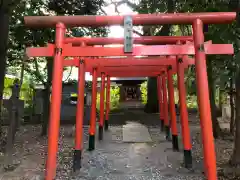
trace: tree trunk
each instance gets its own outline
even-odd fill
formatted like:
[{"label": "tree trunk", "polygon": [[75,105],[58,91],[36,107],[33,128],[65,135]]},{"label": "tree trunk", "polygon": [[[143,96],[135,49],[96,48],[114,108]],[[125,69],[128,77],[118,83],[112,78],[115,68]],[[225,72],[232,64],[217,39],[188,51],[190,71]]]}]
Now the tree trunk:
[{"label": "tree trunk", "polygon": [[43,95],[43,111],[42,126],[42,130],[41,134],[42,136],[46,136],[47,134],[48,124],[50,109],[50,99],[51,89],[52,79],[53,63],[53,59],[51,58],[47,58],[47,75],[48,73],[47,81]]},{"label": "tree trunk", "polygon": [[[0,69],[0,114],[1,114],[2,102],[3,96],[4,82],[6,67],[6,60],[7,46],[8,42],[9,24],[9,15],[5,9],[6,8],[0,7],[0,20],[1,24],[0,33]],[[0,127],[0,138],[1,136],[1,126]],[[1,116],[0,117],[0,123],[1,121]],[[1,122],[0,124],[1,125]]]},{"label": "tree trunk", "polygon": [[[13,148],[15,137],[16,131],[17,111],[17,107],[13,107],[14,105],[12,104],[15,104],[14,100],[12,100],[11,105],[12,109],[8,109],[11,111],[9,111],[9,115],[10,123],[8,129],[7,141],[6,148],[6,154],[10,157],[13,153]],[[11,164],[11,162],[8,162],[8,164]]]},{"label": "tree trunk", "polygon": [[[147,99],[147,103],[145,107],[145,112],[150,113],[155,113],[159,111],[158,105],[159,107],[158,101],[157,84],[157,78],[148,78],[147,89],[148,87]],[[168,36],[170,32],[171,25],[164,25],[161,30],[158,34],[155,35],[159,36]],[[174,12],[175,7],[175,3],[174,0],[168,0],[167,3],[168,3],[167,5],[168,13]],[[151,28],[146,28],[146,26],[143,30],[143,35],[145,36],[149,36],[153,35],[151,32]],[[156,9],[154,8],[156,7],[152,7],[152,10]]]},{"label": "tree trunk", "polygon": [[158,102],[157,85],[157,78],[149,78],[147,82],[147,87],[148,91],[147,96],[147,103],[145,107],[145,112],[150,113],[154,113],[158,112],[159,108],[157,107],[159,106]]},{"label": "tree trunk", "polygon": [[218,104],[219,108],[221,114],[219,115],[222,116],[222,103],[223,99],[222,101],[223,91],[222,92],[221,87],[219,87],[219,106]]},{"label": "tree trunk", "polygon": [[231,78],[230,81],[230,102],[231,114],[230,129],[230,133],[233,134],[234,134],[235,122],[235,117],[234,113],[235,115],[234,99],[234,92],[233,85],[234,81],[233,83],[233,78]]},{"label": "tree trunk", "polygon": [[240,165],[240,70],[237,75],[236,82],[236,119],[235,123],[236,123],[235,135],[234,144],[234,148],[232,156],[230,162],[233,165]]},{"label": "tree trunk", "polygon": [[10,100],[9,107],[8,105],[9,119],[10,123],[8,129],[7,141],[6,150],[5,162],[7,166],[12,164],[12,157],[14,144],[15,138],[16,133],[18,124],[19,116],[19,97],[21,86],[18,79],[15,79],[12,88],[12,94],[9,100]]},{"label": "tree trunk", "polygon": [[50,99],[50,87],[48,86],[46,86],[43,92],[43,116],[41,122],[42,120],[42,129],[41,136],[45,136],[47,135],[48,125],[49,114],[50,106],[49,97]]},{"label": "tree trunk", "polygon": [[209,90],[210,101],[211,111],[211,115],[213,131],[214,138],[218,138],[219,135],[221,131],[220,130],[219,121],[218,123],[216,111],[215,94],[215,85],[213,76],[212,61],[210,58],[207,60],[207,67]]},{"label": "tree trunk", "polygon": [[12,109],[8,109],[10,110],[9,113],[10,123],[8,128],[7,141],[6,147],[5,149],[4,164],[4,168],[8,168],[7,169],[11,167],[13,163],[14,144],[15,137],[16,131],[16,122],[17,114],[16,116],[17,111],[16,107]]}]

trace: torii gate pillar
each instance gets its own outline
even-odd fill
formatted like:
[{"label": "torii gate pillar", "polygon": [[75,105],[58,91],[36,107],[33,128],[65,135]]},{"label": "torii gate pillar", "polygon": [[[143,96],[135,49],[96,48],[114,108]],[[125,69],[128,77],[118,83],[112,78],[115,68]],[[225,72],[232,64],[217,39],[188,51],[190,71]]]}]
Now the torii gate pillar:
[{"label": "torii gate pillar", "polygon": [[197,85],[198,105],[200,117],[200,121],[202,138],[203,146],[205,170],[206,178],[209,180],[217,180],[216,160],[214,142],[212,127],[211,118],[211,113],[209,97],[209,92],[207,75],[206,62],[206,56],[204,48],[204,41],[203,24],[202,20],[198,19],[196,19],[193,23],[193,33],[195,53],[196,78]]},{"label": "torii gate pillar", "polygon": [[106,95],[106,110],[105,121],[104,125],[105,131],[107,131],[109,127],[109,120],[110,104],[110,97],[111,93],[110,95],[111,85],[110,77],[111,76],[107,75],[107,80]]},{"label": "torii gate pillar", "polygon": [[97,91],[97,69],[95,68],[93,68],[93,72],[92,76],[93,74],[92,81],[92,92],[91,109],[90,125],[89,132],[89,151],[91,151],[95,149],[95,140],[96,124],[96,107]]},{"label": "torii gate pillar", "polygon": [[49,130],[48,133],[48,155],[46,163],[46,180],[51,180],[55,178],[56,174],[56,159],[58,148],[58,141],[60,122],[61,96],[62,98],[62,87],[63,65],[63,61],[62,50],[64,43],[65,29],[66,29],[64,24],[60,23],[59,22],[56,26],[56,32],[55,43],[56,47],[54,57],[54,66],[53,73],[52,88],[52,92],[50,110]]},{"label": "torii gate pillar", "polygon": [[157,80],[158,94],[159,110],[160,118],[161,126],[161,130],[163,133],[164,129],[164,114],[163,105],[164,107],[163,102],[163,95],[162,88],[163,90],[162,85],[162,76],[158,75]]},{"label": "torii gate pillar", "polygon": [[99,140],[103,140],[103,134],[104,118],[104,109],[105,93],[105,73],[101,73],[101,85],[100,100],[100,113],[99,128]]}]

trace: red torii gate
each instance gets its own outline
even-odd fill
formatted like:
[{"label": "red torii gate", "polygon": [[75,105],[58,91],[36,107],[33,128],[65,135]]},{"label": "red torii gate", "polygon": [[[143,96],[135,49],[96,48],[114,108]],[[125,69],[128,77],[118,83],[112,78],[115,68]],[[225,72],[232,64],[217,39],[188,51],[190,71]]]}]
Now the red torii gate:
[{"label": "red torii gate", "polygon": [[[150,55],[145,62],[144,60],[147,58],[131,58],[126,60],[126,58],[102,58],[92,59],[88,62],[95,65],[95,67],[100,66],[104,66],[111,67],[111,71],[108,71],[108,74],[111,73],[111,77],[119,76],[119,73],[121,77],[128,77],[130,76],[135,77],[137,74],[132,72],[134,67],[127,67],[131,69],[127,70],[125,66],[131,66],[136,65],[135,69],[140,68],[144,65],[145,67],[150,65],[154,66],[158,65],[154,59]],[[188,123],[188,115],[187,110],[184,80],[184,71],[181,67],[178,71],[178,76],[180,96],[180,111],[182,130],[182,134],[184,143],[184,161],[185,167],[192,167],[191,142],[190,133]],[[167,111],[168,113],[168,109],[166,109],[165,105],[161,105],[159,111],[161,111],[160,117],[163,131],[165,125],[166,136],[168,139],[170,130],[169,129]],[[162,65],[171,65],[175,68],[176,62],[176,56],[168,56],[167,62],[162,56],[159,60],[158,58],[160,64],[160,61]],[[189,40],[184,37],[169,37],[169,42],[167,37],[164,37],[161,42],[160,39],[155,40],[156,44],[158,42],[182,43],[177,39],[184,40]],[[143,76],[144,74],[149,77],[152,76],[157,76],[159,70],[157,66],[157,73],[154,73],[154,67],[151,68],[152,73],[148,73],[144,72],[144,68],[137,76]],[[173,134],[172,140],[173,144],[173,149],[176,150],[178,149],[178,137]],[[187,60],[190,64],[194,63],[194,59],[188,58],[190,57],[184,56],[184,64]],[[130,73],[122,72],[124,73],[117,72],[119,66],[124,67],[124,71],[132,70]],[[97,38],[92,38],[91,44],[97,43],[101,44]],[[78,38],[73,42],[80,45],[79,40],[90,39],[88,38]],[[99,132],[99,136],[102,140],[103,134],[101,126],[100,125]],[[142,38],[140,43],[149,43],[146,39]],[[100,114],[101,119],[104,119],[103,108]],[[119,42],[120,37],[114,40],[114,38],[110,38],[115,42]],[[104,42],[108,42],[108,38],[101,38]],[[175,125],[171,127],[172,131],[176,131]],[[75,61],[75,64],[78,64],[78,60],[76,58],[72,61]],[[204,43],[210,45],[213,43],[210,41]],[[100,72],[107,71],[102,69],[98,69]],[[171,115],[171,120],[172,118],[174,122],[175,117]],[[170,98],[174,99],[174,93]],[[71,60],[67,63],[70,65]],[[168,76],[170,81],[172,78]],[[105,124],[106,126],[108,121],[107,120]],[[164,117],[164,110],[166,115]],[[169,83],[168,86],[172,86]],[[161,93],[160,92],[159,97],[160,98]],[[106,117],[108,118],[108,113]],[[160,78],[157,80],[160,81]],[[230,51],[230,49],[226,51]],[[70,42],[70,40],[67,41]]]},{"label": "red torii gate", "polygon": [[[110,58],[86,59],[84,60],[85,64],[85,71],[94,71],[93,67],[97,68],[98,73],[97,77],[102,76],[102,80],[104,78],[102,73],[107,74],[107,77],[130,77],[128,76],[137,77],[143,76],[148,77],[157,77],[163,71],[167,69],[171,70],[171,74],[177,71],[176,62],[176,57],[170,57],[165,57],[158,58],[154,57],[150,58]],[[101,96],[100,121],[101,123],[99,127],[99,138],[101,141],[103,137],[103,133],[102,129],[104,123],[106,131],[108,128],[108,123],[109,101],[109,91],[110,86],[107,82],[107,90],[108,94],[106,100],[106,120],[103,124],[104,116],[104,107],[103,96],[105,91],[104,88],[105,86],[102,87]],[[93,114],[90,122],[94,125],[90,126],[89,150],[94,150],[94,139],[96,138],[90,136],[94,136],[95,132],[92,128],[95,128],[95,117]],[[162,117],[163,112],[161,112],[161,116],[160,118],[162,123],[162,127],[164,127],[164,121],[165,123],[166,133],[166,137],[168,137],[170,132],[169,129],[168,119],[168,115],[166,118]],[[79,58],[75,58],[71,60],[64,61],[64,65],[74,66],[78,66]],[[185,56],[183,63],[185,69],[189,65],[194,65],[194,59]],[[177,130],[173,130],[173,149],[178,150]],[[95,105],[95,101],[91,111],[95,113],[94,109],[96,108]],[[176,129],[176,125],[172,125],[172,129]],[[94,88],[92,93],[95,98],[95,92]],[[173,102],[172,104],[174,108],[174,92],[173,95]],[[174,123],[176,118],[172,117]],[[97,100],[93,98],[92,102]],[[186,132],[189,130],[185,128]],[[175,112],[175,109],[171,110]],[[190,167],[190,162],[189,165],[185,164]],[[171,90],[169,87],[169,91]],[[166,119],[166,121],[163,120]]]},{"label": "red torii gate", "polygon": [[[209,180],[213,180],[217,179],[216,168],[216,162],[214,150],[214,144],[212,132],[212,126],[210,122],[211,117],[206,69],[206,54],[233,54],[233,49],[231,45],[210,45],[204,44],[203,23],[207,24],[230,23],[236,19],[236,12],[219,12],[217,13],[182,13],[153,15],[145,14],[132,16],[133,25],[187,24],[192,24],[193,28],[193,39],[194,45],[178,45],[156,46],[143,46],[133,47],[133,52],[125,54],[121,48],[89,47],[75,47],[69,44],[64,44],[65,24],[67,27],[84,26],[101,26],[118,25],[122,24],[124,20],[124,16],[75,16],[29,17],[25,17],[25,21],[26,25],[34,27],[56,27],[56,37],[55,46],[50,46],[47,48],[37,48],[27,49],[28,56],[54,56],[54,64],[52,96],[52,100],[50,120],[49,131],[52,134],[49,137],[49,142],[46,179],[51,180],[55,177],[57,145],[59,126],[59,119],[61,99],[62,71],[64,64],[62,60],[64,56],[96,57],[105,56],[143,56],[166,55],[175,55],[179,57],[179,55],[195,55],[196,74],[198,93],[198,100],[200,115],[202,138],[204,147],[205,169],[206,176]],[[80,69],[79,78],[80,76],[79,89],[80,95],[78,99],[78,107],[83,107],[83,102],[82,98],[84,91],[84,70],[84,66],[82,61],[80,61]],[[77,114],[77,119],[81,117],[82,110],[81,108]],[[82,126],[76,122],[77,128],[82,128]],[[182,60],[178,57],[178,67]],[[178,76],[182,79],[178,70]]]},{"label": "red torii gate", "polygon": [[[142,76],[149,77],[158,77],[158,91],[160,110],[159,108],[162,131],[165,126],[166,134],[166,138],[168,139],[170,133],[169,126],[168,113],[168,109],[166,109],[168,105],[167,100],[167,93],[164,94],[160,92],[162,88],[165,87],[163,90],[167,91],[166,90],[166,85],[162,87],[162,85],[166,84],[165,81],[161,83],[160,75],[162,71],[166,71],[167,70],[169,97],[171,107],[170,107],[172,123],[171,122],[172,136],[173,150],[179,150],[178,146],[177,127],[175,123],[176,119],[175,105],[174,98],[174,91],[172,79],[172,74],[177,72],[177,67],[176,65],[177,61],[176,57],[168,56],[164,61],[163,57],[159,58],[158,61],[152,59],[154,58],[148,58],[145,64],[139,63],[143,61],[138,59],[140,58],[135,58],[136,63],[132,63],[135,61],[122,58],[118,61],[123,63],[113,64],[116,66],[110,66],[113,65],[111,62],[119,62],[113,60],[116,58],[113,58],[107,62],[112,65],[109,66],[101,61],[101,65],[105,65],[104,69],[98,69],[99,73],[96,75],[102,77],[103,81],[105,80],[102,73],[108,74],[108,77],[144,77]],[[186,167],[191,167],[192,163],[190,134],[188,126],[188,120],[187,115],[182,112],[183,115],[182,119],[182,123],[185,128],[182,128],[183,136],[186,136],[184,143],[184,151],[189,153],[184,153],[184,162]],[[190,65],[194,64],[194,59],[184,56],[184,59],[182,65],[178,66],[183,73],[184,73],[184,68],[186,68]],[[106,108],[107,106],[106,115],[106,120],[105,126],[108,130],[108,123],[109,101],[108,103],[109,98],[107,94]],[[104,112],[103,99],[105,98],[100,98],[102,99],[101,103],[100,116],[100,122],[102,122],[104,117],[103,112]],[[158,64],[166,65],[162,69],[158,66],[155,71],[156,61]],[[182,85],[181,88],[184,88],[184,75],[185,74],[181,74],[183,81],[181,81]],[[103,92],[101,93],[101,97],[104,95],[104,81],[102,87]],[[102,131],[103,130],[99,129],[100,139],[102,139]],[[165,98],[166,104],[163,104],[162,99],[163,94]],[[129,61],[130,67],[125,67]],[[107,85],[107,92],[109,92],[109,85]],[[185,105],[186,110],[187,112],[187,108]],[[165,107],[164,110],[161,108]],[[133,65],[136,67],[131,67]],[[94,94],[94,90],[92,93]],[[163,115],[165,112],[165,116]],[[139,65],[145,65],[144,66]]]}]

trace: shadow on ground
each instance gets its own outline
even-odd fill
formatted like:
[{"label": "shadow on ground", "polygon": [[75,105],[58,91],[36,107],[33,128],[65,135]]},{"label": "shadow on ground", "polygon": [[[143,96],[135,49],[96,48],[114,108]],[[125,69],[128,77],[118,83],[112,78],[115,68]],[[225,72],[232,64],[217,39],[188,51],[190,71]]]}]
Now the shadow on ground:
[{"label": "shadow on ground", "polygon": [[114,112],[110,114],[109,119],[109,123],[112,125],[124,125],[128,122],[126,121],[132,121],[137,122],[144,125],[149,126],[160,126],[160,123],[159,114],[148,114],[143,112],[143,110],[139,109],[131,109],[129,110],[123,110],[120,112],[114,113]]}]

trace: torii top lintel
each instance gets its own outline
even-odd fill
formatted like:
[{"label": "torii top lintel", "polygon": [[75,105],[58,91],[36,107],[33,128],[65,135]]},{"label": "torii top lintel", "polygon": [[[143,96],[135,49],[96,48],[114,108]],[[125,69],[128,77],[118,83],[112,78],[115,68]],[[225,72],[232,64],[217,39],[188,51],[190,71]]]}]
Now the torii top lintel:
[{"label": "torii top lintel", "polygon": [[[230,23],[236,19],[236,12],[205,12],[203,13],[169,13],[149,14],[145,14],[131,15],[133,21],[133,25],[152,25],[173,24],[192,24],[195,19],[200,19],[206,24],[219,24]],[[25,25],[29,27],[40,27],[44,28],[49,27],[56,27],[56,24],[60,22],[64,24],[67,27],[91,27],[89,26],[96,27],[102,26],[119,25],[123,25],[124,20],[124,16],[116,16],[24,16]]]}]

